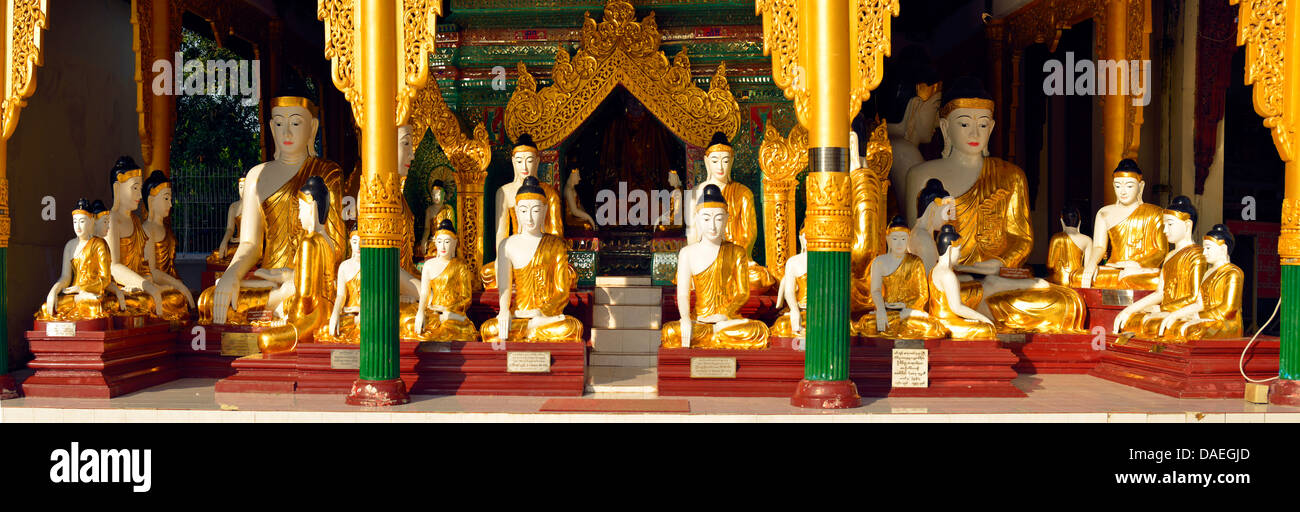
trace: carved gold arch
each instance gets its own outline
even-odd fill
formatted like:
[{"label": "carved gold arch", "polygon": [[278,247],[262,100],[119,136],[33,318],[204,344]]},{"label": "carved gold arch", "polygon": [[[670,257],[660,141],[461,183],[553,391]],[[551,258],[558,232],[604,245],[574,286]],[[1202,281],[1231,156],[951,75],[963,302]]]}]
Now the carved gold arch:
[{"label": "carved gold arch", "polygon": [[659,48],[661,40],[653,11],[638,23],[632,4],[619,0],[611,0],[605,5],[603,21],[596,22],[586,12],[581,35],[581,46],[573,57],[562,47],[558,48],[552,74],[553,84],[540,90],[524,64],[520,62],[518,84],[505,109],[506,134],[513,139],[524,133],[530,134],[539,148],[553,147],[570,135],[593,112],[616,85],[622,85],[678,137],[695,146],[707,146],[713,133],[719,130],[732,138],[740,128],[739,106],[731,92],[725,76],[725,64],[718,65],[707,92],[695,86],[691,77],[691,66],[685,50],[676,54],[671,63]]}]

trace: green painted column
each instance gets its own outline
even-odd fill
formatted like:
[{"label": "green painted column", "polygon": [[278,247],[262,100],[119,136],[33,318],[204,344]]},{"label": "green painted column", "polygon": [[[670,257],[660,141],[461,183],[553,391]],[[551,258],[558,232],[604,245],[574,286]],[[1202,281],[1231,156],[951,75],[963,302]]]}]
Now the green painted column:
[{"label": "green painted column", "polygon": [[15,381],[9,373],[9,348],[7,324],[7,313],[8,309],[7,298],[7,247],[0,247],[0,399],[16,398],[20,394]]},{"label": "green painted column", "polygon": [[805,379],[812,381],[838,381],[848,379],[849,345],[849,269],[850,253],[841,251],[829,252],[808,252],[808,331],[805,349]]},{"label": "green painted column", "polygon": [[1279,378],[1289,380],[1300,380],[1300,266],[1283,264],[1281,268],[1281,311],[1279,312],[1281,324],[1281,340]]},{"label": "green painted column", "polygon": [[361,252],[361,282],[360,343],[360,379],[370,381],[394,380],[400,377],[398,324],[399,320],[399,297],[398,270],[399,248],[376,248],[362,247]]}]

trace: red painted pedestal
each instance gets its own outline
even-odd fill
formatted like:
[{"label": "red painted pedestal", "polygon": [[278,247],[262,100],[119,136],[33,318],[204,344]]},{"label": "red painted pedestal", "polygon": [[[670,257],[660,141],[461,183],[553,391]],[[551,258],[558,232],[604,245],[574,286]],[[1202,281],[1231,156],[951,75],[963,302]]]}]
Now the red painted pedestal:
[{"label": "red painted pedestal", "polygon": [[1074,288],[1081,296],[1085,303],[1088,312],[1087,319],[1087,328],[1090,332],[1096,327],[1102,327],[1107,334],[1112,333],[1114,320],[1123,309],[1133,301],[1138,300],[1153,292],[1146,290],[1132,290],[1132,301],[1120,297],[1127,290],[1106,290],[1090,288]]},{"label": "red painted pedestal", "polygon": [[1278,405],[1295,406],[1300,406],[1300,381],[1279,379],[1270,384],[1269,397],[1270,403]]},{"label": "red painted pedestal", "polygon": [[235,359],[231,364],[236,373],[217,382],[214,390],[219,393],[262,393],[277,394],[294,393],[298,376],[297,367],[297,353],[264,356],[260,353]]},{"label": "red painted pedestal", "polygon": [[1019,373],[1058,374],[1085,374],[1092,370],[1100,361],[1104,346],[1104,339],[1094,347],[1093,341],[1097,336],[1092,334],[1030,334],[1012,335],[1018,338],[1022,337],[1024,341],[1001,341],[1001,347],[1011,350],[1019,359],[1014,369]]},{"label": "red painted pedestal", "polygon": [[[582,322],[584,329],[583,339],[590,340],[590,330],[592,326],[592,317],[594,292],[590,289],[581,289],[570,292],[569,305],[564,309],[564,313],[573,317]],[[483,322],[491,318],[495,318],[499,309],[500,296],[497,289],[477,291],[466,314],[476,326],[481,326]]]},{"label": "red painted pedestal", "polygon": [[[1138,388],[1179,398],[1240,398],[1244,397],[1245,381],[1239,371],[1239,359],[1249,338],[1221,340],[1202,340],[1181,344],[1132,339],[1121,345],[1115,343],[1116,337],[1109,335],[1101,363],[1089,374],[1108,380]],[[1279,340],[1275,337],[1259,336],[1245,360],[1246,373],[1253,378],[1264,378],[1277,375],[1279,364]]]},{"label": "red painted pedestal", "polygon": [[[504,346],[481,342],[456,342],[438,343],[430,342],[422,345],[416,352],[418,362],[415,367],[415,379],[409,380],[403,375],[411,394],[463,395],[577,396],[584,394],[587,343],[529,343],[507,342]],[[550,371],[546,373],[511,373],[507,371],[507,358],[510,351],[542,351],[551,353]]]},{"label": "red painted pedestal", "polygon": [[[792,338],[769,337],[769,348],[762,350],[728,350],[685,348],[660,348],[658,352],[658,396],[725,396],[748,397],[792,397],[804,376],[804,353],[801,346],[792,346]],[[691,378],[691,359],[695,357],[736,357],[736,378]]]},{"label": "red painted pedestal", "polygon": [[891,388],[893,339],[879,338],[855,338],[850,354],[850,377],[856,384],[862,396],[887,397],[1025,397],[1025,393],[1011,383],[1018,376],[1014,367],[1018,361],[1017,356],[994,340],[979,341],[928,340],[923,343],[929,351],[929,386],[925,388]]},{"label": "red painted pedestal", "polygon": [[[231,364],[238,357],[221,355],[223,333],[259,333],[260,328],[243,326],[205,325],[190,325],[178,332],[176,339],[175,351],[181,376],[188,378],[225,378],[236,374]],[[196,328],[203,329],[196,335]]]},{"label": "red painted pedestal", "polygon": [[[300,343],[297,348],[297,393],[327,393],[340,394],[349,393],[359,377],[359,369],[355,367],[334,367],[331,359],[341,360],[345,357],[335,357],[335,351],[347,352],[348,359],[358,360],[360,345],[343,344]],[[400,377],[409,388],[416,378],[415,368],[417,364],[416,350],[419,345],[418,341],[401,341],[400,346]]]},{"label": "red painted pedestal", "polygon": [[127,328],[123,325],[140,325],[143,320],[112,319],[113,325],[106,319],[78,323],[74,336],[47,336],[46,322],[35,321],[34,330],[25,333],[36,359],[28,365],[37,371],[22,384],[22,391],[28,397],[110,398],[174,380],[179,376],[172,351],[175,335],[166,322]]}]

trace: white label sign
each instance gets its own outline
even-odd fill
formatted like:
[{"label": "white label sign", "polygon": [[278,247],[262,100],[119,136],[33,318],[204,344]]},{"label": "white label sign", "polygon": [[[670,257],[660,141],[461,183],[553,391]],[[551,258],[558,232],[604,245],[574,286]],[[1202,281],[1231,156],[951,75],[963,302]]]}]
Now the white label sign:
[{"label": "white label sign", "polygon": [[507,351],[507,372],[512,373],[550,373],[551,354],[549,351]]},{"label": "white label sign", "polygon": [[69,322],[46,322],[46,336],[53,337],[71,337],[76,335],[76,327],[75,323]]},{"label": "white label sign", "polygon": [[351,370],[360,368],[360,351],[356,349],[336,349],[331,351],[330,360],[330,365],[331,369],[347,369]]},{"label": "white label sign", "polygon": [[928,349],[899,349],[892,350],[892,388],[921,388],[928,387]]},{"label": "white label sign", "polygon": [[692,357],[690,364],[690,374],[691,378],[736,378],[736,372],[737,366],[735,357]]}]

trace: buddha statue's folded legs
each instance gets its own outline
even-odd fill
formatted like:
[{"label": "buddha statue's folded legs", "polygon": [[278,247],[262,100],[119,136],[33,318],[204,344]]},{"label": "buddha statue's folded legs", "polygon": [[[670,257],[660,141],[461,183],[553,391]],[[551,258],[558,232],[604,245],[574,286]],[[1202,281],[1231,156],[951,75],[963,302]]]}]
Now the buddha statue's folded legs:
[{"label": "buddha statue's folded legs", "polygon": [[[769,333],[767,326],[757,320],[741,319],[741,322],[729,322],[724,328],[716,329],[715,325],[696,321],[692,323],[690,348],[715,349],[767,349]],[[670,321],[661,330],[662,341],[661,346],[665,348],[681,348],[681,321]]]},{"label": "buddha statue's folded legs", "polygon": [[[511,319],[508,337],[508,341],[527,342],[582,342],[583,326],[575,317],[567,315],[560,315],[562,319],[540,322],[536,325],[530,326],[532,319],[516,318]],[[481,328],[481,337],[484,342],[494,342],[499,341],[500,331],[497,318],[491,318],[484,322]]]},{"label": "buddha statue's folded legs", "polygon": [[852,334],[860,336],[885,337],[904,339],[935,339],[942,338],[946,335],[943,325],[934,319],[924,314],[912,314],[904,317],[899,310],[886,310],[887,320],[887,330],[879,332],[875,312],[870,312],[861,316],[851,327]]}]

